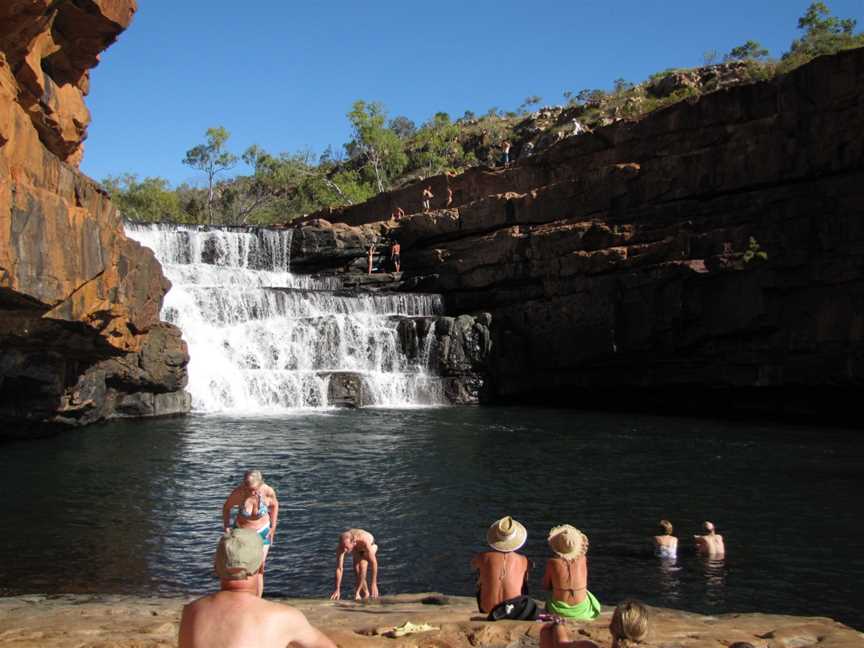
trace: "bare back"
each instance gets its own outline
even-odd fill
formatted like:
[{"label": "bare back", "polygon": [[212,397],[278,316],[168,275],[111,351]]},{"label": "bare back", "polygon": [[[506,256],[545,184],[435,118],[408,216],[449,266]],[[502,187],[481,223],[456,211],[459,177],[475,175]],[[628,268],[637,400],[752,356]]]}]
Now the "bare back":
[{"label": "bare back", "polygon": [[705,534],[707,535],[696,536],[697,550],[703,554],[712,557],[723,557],[725,554],[725,549],[723,536],[718,534]]},{"label": "bare back", "polygon": [[184,607],[180,625],[179,648],[246,648],[252,646],[259,648],[284,648],[290,644],[304,648],[335,648],[335,644],[324,635],[310,625],[302,613],[286,605],[263,600],[250,593],[222,591],[197,600]]},{"label": "bare back", "polygon": [[588,573],[587,560],[584,555],[571,561],[556,557],[550,558],[547,562],[543,580],[543,588],[552,591],[552,597],[556,600],[571,605],[579,604],[586,598]]},{"label": "bare back", "polygon": [[479,571],[479,600],[481,611],[488,612],[503,601],[522,595],[528,572],[529,563],[526,557],[514,552],[487,551],[476,555],[472,560],[472,566]]}]

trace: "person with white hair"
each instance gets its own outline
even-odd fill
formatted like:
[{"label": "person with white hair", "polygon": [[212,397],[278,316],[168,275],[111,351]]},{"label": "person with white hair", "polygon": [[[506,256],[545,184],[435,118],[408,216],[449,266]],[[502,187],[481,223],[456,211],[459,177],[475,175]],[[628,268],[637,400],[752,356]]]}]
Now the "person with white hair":
[{"label": "person with white hair", "polygon": [[[340,535],[336,551],[335,587],[330,596],[330,600],[340,600],[342,579],[346,554],[351,553],[356,579],[354,594],[355,600],[379,597],[377,580],[378,572],[378,547],[372,534],[362,529],[353,528],[347,530]],[[367,571],[370,572],[370,581],[367,585]]]},{"label": "person with white hair", "polygon": [[263,578],[264,568],[269,550],[274,541],[278,520],[279,504],[274,489],[265,483],[261,472],[257,470],[249,470],[245,472],[243,482],[233,490],[224,503],[222,512],[224,529],[227,533],[232,527],[230,518],[233,509],[238,508],[233,527],[250,529],[259,534],[263,542],[260,587],[259,596],[263,595]]},{"label": "person with white hair", "polygon": [[723,536],[716,533],[715,525],[711,521],[706,521],[702,524],[706,534],[700,535],[694,535],[697,551],[701,554],[710,558],[715,559],[723,558],[725,554],[725,548]]}]

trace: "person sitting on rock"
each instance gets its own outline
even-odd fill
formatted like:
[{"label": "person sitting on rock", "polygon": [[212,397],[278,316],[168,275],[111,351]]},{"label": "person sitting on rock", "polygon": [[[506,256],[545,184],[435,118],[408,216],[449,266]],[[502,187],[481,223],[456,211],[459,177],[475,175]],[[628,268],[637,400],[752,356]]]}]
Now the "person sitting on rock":
[{"label": "person sitting on rock", "polygon": [[709,521],[704,521],[703,526],[706,533],[703,535],[694,535],[697,551],[701,554],[707,557],[717,559],[723,558],[725,554],[725,548],[723,536],[716,533],[714,524]]},{"label": "person sitting on rock", "polygon": [[391,219],[397,222],[401,220],[405,217],[405,211],[400,207],[396,207],[396,208],[391,215]]},{"label": "person sitting on rock", "polygon": [[600,604],[594,595],[587,589],[588,573],[587,561],[588,539],[582,532],[570,525],[562,525],[551,528],[548,538],[549,547],[556,556],[548,559],[543,579],[543,589],[551,590],[550,596],[547,600],[546,609],[551,614],[573,619],[588,620],[596,618],[601,612]]},{"label": "person sitting on rock", "polygon": [[[379,597],[377,581],[378,567],[377,553],[378,547],[371,533],[361,529],[349,529],[341,534],[339,540],[336,551],[337,558],[335,574],[335,588],[330,596],[331,600],[341,600],[341,586],[345,556],[350,552],[352,556],[356,582],[354,593],[355,601],[370,597],[374,599]],[[367,568],[370,573],[370,581],[368,585],[366,580]]]},{"label": "person sitting on rock", "polygon": [[659,521],[659,534],[653,537],[654,552],[657,557],[668,559],[675,559],[677,554],[678,539],[673,534],[674,529],[672,523],[665,519]]},{"label": "person sitting on rock", "polygon": [[246,646],[261,648],[283,648],[288,645],[306,648],[336,648],[336,644],[310,624],[301,612],[284,604],[262,600],[258,595],[261,566],[263,559],[263,542],[259,534],[248,528],[234,528],[228,530],[219,541],[214,562],[215,570],[220,579],[220,591],[200,598],[183,607],[179,631],[179,648],[240,648]]},{"label": "person sitting on rock", "polygon": [[496,608],[504,607],[506,612],[506,604],[521,605],[521,600],[527,592],[527,584],[530,562],[524,555],[515,552],[524,545],[527,538],[527,532],[524,526],[508,515],[496,521],[488,528],[486,536],[487,542],[492,549],[475,555],[471,561],[471,567],[479,572],[476,597],[479,611],[490,615]]},{"label": "person sitting on rock", "polygon": [[[609,631],[612,637],[611,648],[633,648],[645,641],[649,633],[650,625],[648,610],[642,603],[634,600],[625,600],[616,607],[609,625]],[[545,625],[540,631],[540,648],[599,648],[595,642],[588,640],[571,640],[570,635],[563,623],[556,622]]]},{"label": "person sitting on rock", "polygon": [[431,189],[431,185],[425,188],[422,193],[423,202],[423,206],[424,212],[428,212],[431,207],[431,199],[435,197]]}]

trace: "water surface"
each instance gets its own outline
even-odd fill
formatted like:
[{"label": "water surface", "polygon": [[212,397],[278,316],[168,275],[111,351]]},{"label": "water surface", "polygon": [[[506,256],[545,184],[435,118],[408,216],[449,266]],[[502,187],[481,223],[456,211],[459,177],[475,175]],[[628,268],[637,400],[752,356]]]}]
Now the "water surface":
[{"label": "water surface", "polygon": [[[473,595],[473,578],[467,565],[473,552],[481,548],[487,525],[509,513],[529,527],[526,553],[538,562],[531,579],[538,597],[548,528],[570,522],[590,536],[590,589],[605,603],[633,595],[653,604],[707,613],[758,611],[830,616],[864,629],[859,593],[864,577],[864,527],[860,515],[864,481],[864,446],[847,432],[696,420],[519,408],[437,408],[398,410],[323,411],[272,418],[226,418],[198,415],[185,419],[107,424],[48,440],[0,446],[0,484],[5,510],[0,522],[0,594],[43,592],[198,593],[213,588],[212,554],[220,532],[222,502],[245,468],[260,468],[282,502],[277,541],[268,564],[268,593],[286,596],[327,596],[331,590],[337,533],[352,525],[372,530],[380,545],[381,593],[434,590],[454,594]],[[706,564],[685,548],[703,519],[712,519],[726,538],[728,555],[723,563]],[[661,516],[673,520],[684,550],[676,564],[664,564],[646,553],[648,537]]]}]

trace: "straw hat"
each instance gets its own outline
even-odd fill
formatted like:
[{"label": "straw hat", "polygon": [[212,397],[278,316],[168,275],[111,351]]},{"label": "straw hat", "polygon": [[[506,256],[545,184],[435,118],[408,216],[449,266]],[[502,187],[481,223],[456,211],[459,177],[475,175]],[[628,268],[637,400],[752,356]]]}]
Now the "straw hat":
[{"label": "straw hat", "polygon": [[581,531],[568,524],[557,526],[552,528],[549,533],[548,540],[549,545],[553,552],[559,556],[566,559],[574,559],[586,554],[588,549],[588,538]]},{"label": "straw hat", "polygon": [[500,519],[491,525],[487,531],[487,542],[493,549],[503,552],[511,552],[517,550],[522,547],[527,538],[527,531],[524,526],[509,516]]}]

